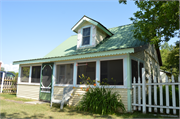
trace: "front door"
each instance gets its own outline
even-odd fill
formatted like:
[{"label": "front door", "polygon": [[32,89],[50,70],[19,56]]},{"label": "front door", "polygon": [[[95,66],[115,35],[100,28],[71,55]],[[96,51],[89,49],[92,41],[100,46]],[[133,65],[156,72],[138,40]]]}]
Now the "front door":
[{"label": "front door", "polygon": [[40,92],[39,99],[45,101],[50,101],[51,99],[51,91],[52,81],[53,67],[53,63],[45,63],[47,64],[42,64],[42,72],[40,84]]}]

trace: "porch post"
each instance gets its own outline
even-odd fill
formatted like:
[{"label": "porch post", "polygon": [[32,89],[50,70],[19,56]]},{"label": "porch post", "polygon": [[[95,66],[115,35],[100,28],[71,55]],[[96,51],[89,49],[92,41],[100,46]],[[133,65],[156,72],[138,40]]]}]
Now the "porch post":
[{"label": "porch post", "polygon": [[100,61],[99,58],[96,62],[96,79],[97,86],[101,85],[99,84],[101,83],[97,83],[97,81],[100,81]]},{"label": "porch post", "polygon": [[55,82],[56,78],[55,80],[56,76],[56,64],[54,62],[53,67],[53,74],[52,79],[51,92],[51,98],[50,98],[51,100],[51,102],[54,97],[53,94],[54,96],[54,86]]},{"label": "porch post", "polygon": [[126,111],[131,112],[132,112],[132,98],[131,85],[131,62],[130,55],[128,52],[127,57],[127,68],[128,66],[127,71],[127,90],[128,104],[128,110]]},{"label": "porch post", "polygon": [[73,69],[74,67],[73,74],[73,86],[76,86],[77,78],[77,65],[76,67],[77,62],[75,60],[74,65]]}]

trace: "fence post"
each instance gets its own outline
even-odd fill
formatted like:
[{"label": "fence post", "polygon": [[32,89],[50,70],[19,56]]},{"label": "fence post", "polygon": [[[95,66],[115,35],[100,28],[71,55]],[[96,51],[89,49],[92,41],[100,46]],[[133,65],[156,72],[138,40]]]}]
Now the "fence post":
[{"label": "fence post", "polygon": [[4,71],[3,73],[1,85],[1,93],[2,93],[4,81],[5,75]]},{"label": "fence post", "polygon": [[[133,90],[133,92],[134,104],[136,104],[136,85],[134,85]],[[133,81],[135,82],[132,83],[137,84],[135,83],[136,81],[135,80],[135,76]],[[136,110],[136,106],[134,106],[134,110]]]},{"label": "fence post", "polygon": [[[169,107],[169,85],[166,84],[166,106]],[[166,113],[169,114],[169,108],[166,108]],[[170,82],[168,80],[167,74],[166,76],[166,83]]]},{"label": "fence post", "polygon": [[[176,107],[176,99],[175,86],[176,85],[172,84],[172,101],[173,107]],[[172,83],[176,82],[174,80],[174,76],[173,75],[171,76],[172,82]],[[176,114],[176,109],[173,109],[173,114]]]},{"label": "fence post", "polygon": [[[138,104],[140,105],[141,104],[141,86],[140,77],[138,77],[138,85],[139,83],[138,88]],[[141,110],[141,106],[140,106],[138,108],[139,112]]]},{"label": "fence post", "polygon": [[143,103],[143,113],[146,113],[146,96],[145,83],[146,82],[145,79],[145,70],[146,69],[142,68],[142,89]]},{"label": "fence post", "polygon": [[[163,106],[163,92],[162,85],[160,85],[160,106]],[[160,108],[160,113],[163,113],[163,108]],[[162,84],[162,77],[160,75],[160,81]]]},{"label": "fence post", "polygon": [[[157,105],[157,85],[154,85],[154,105],[158,106]],[[156,77],[154,77],[154,83],[157,83]],[[155,106],[154,111],[155,112],[157,112],[157,108]]]},{"label": "fence post", "polygon": [[[179,89],[179,106],[180,106],[180,75],[178,76],[178,82],[179,82],[178,89]],[[180,109],[179,109],[179,115],[180,115]],[[180,117],[180,116],[179,116]]]},{"label": "fence post", "polygon": [[[152,103],[151,98],[151,85],[148,85],[148,94],[149,92],[148,98],[149,106],[152,106],[151,105],[151,101]],[[148,79],[148,83],[151,83],[151,76],[149,76]],[[151,109],[151,107],[149,107],[149,112],[153,111]]]}]

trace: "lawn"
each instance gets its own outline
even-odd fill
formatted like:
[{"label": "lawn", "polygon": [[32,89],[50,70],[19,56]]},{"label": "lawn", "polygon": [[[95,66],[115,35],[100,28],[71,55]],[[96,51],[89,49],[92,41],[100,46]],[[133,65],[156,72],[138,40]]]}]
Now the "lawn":
[{"label": "lawn", "polygon": [[[139,112],[130,113],[120,114],[108,115],[102,116],[104,115],[93,114],[88,112],[76,111],[77,110],[73,107],[64,106],[66,107],[62,110],[59,109],[60,106],[57,104],[53,104],[53,106],[54,107],[50,108],[49,103],[39,104],[34,105],[32,104],[25,104],[24,102],[29,101],[33,101],[29,99],[18,98],[14,96],[16,95],[4,94],[0,94],[0,116],[1,116],[0,118],[50,118],[73,119],[78,119],[82,118],[91,119],[95,117],[96,118],[165,118],[163,117],[158,116],[154,116],[151,114],[143,114]],[[13,102],[9,100],[14,100],[14,102]],[[18,102],[22,102],[23,103],[16,103]]]}]

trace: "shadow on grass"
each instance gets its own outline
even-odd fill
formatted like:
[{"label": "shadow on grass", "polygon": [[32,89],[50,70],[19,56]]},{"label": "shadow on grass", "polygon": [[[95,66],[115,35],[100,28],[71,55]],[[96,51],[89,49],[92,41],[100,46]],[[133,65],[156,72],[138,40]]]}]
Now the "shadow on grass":
[{"label": "shadow on grass", "polygon": [[89,112],[81,111],[77,111],[75,107],[64,106],[64,109],[62,110],[60,110],[60,104],[53,104],[52,109],[51,107],[51,111],[56,112],[61,112],[59,113],[63,112],[61,113],[66,112],[67,114],[65,115],[72,116],[79,114],[83,116],[87,116],[87,115],[92,117],[99,118],[170,118],[168,117],[163,117],[159,115],[155,116],[154,117],[153,113],[149,113],[147,112],[146,114],[142,114],[144,113],[137,111],[132,112],[134,113],[116,113],[112,115],[106,115],[94,114]]},{"label": "shadow on grass", "polygon": [[23,117],[18,116],[20,115],[23,116],[21,115],[25,116],[23,118],[49,118],[51,119],[54,117],[50,116],[47,117],[43,114],[38,114],[31,116],[26,116],[29,115],[25,112],[21,111],[22,112],[10,114],[4,113],[0,113],[0,118],[11,118],[9,119],[14,118],[21,118]]},{"label": "shadow on grass", "polygon": [[51,108],[52,112],[66,112],[67,114],[65,115],[69,116],[73,116],[79,114],[83,116],[90,116],[96,118],[112,118],[112,116],[110,115],[104,115],[94,114],[89,112],[81,111],[76,110],[76,108],[72,106],[70,107],[66,105],[64,107],[61,111],[60,106],[60,104],[53,104],[52,109]]},{"label": "shadow on grass", "polygon": [[[56,113],[56,114],[65,116],[65,115],[69,118],[73,118],[78,115],[78,117],[82,118],[86,118],[86,116],[88,116],[94,118],[169,118],[167,117],[155,116],[154,117],[152,113],[142,114],[144,113],[140,112],[137,111],[133,113],[118,113],[111,115],[104,115],[94,114],[89,112],[81,111],[77,111],[75,107],[64,106],[64,108],[62,111],[60,108],[60,104],[53,104],[52,108],[51,109],[49,104],[45,104],[47,109],[50,113]],[[55,116],[47,116],[46,113],[42,113],[31,115],[30,116],[27,112],[23,111],[19,111],[21,112],[9,114],[5,112],[0,113],[0,118],[23,118],[21,117],[26,118],[49,118],[53,119],[54,118],[58,118],[54,115]]]}]

